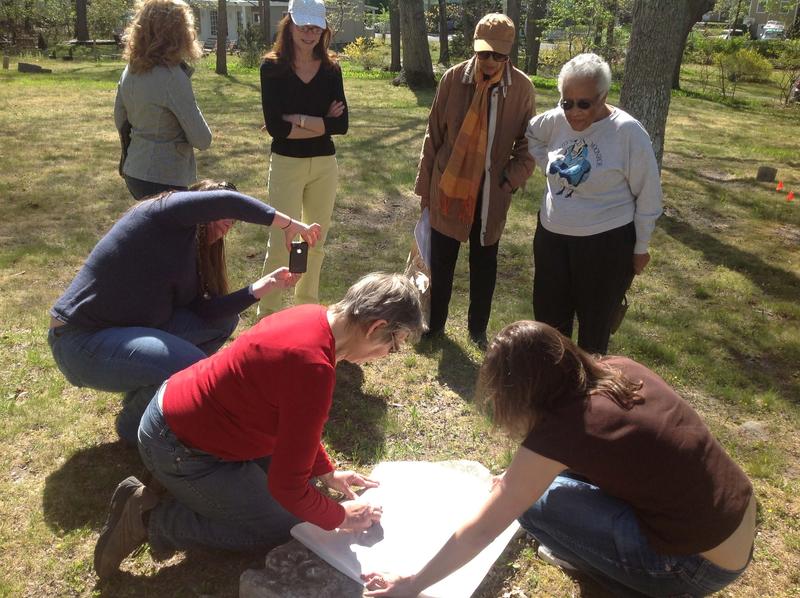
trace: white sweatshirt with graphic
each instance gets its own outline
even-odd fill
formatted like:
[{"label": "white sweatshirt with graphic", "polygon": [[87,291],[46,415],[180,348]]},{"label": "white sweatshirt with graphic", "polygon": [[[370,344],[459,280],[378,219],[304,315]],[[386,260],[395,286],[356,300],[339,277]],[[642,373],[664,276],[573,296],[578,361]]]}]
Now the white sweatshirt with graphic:
[{"label": "white sweatshirt with graphic", "polygon": [[547,182],[539,216],[542,227],[554,233],[575,236],[586,236],[601,233],[634,222],[636,233],[635,253],[646,253],[655,222],[662,212],[662,194],[659,171],[649,136],[642,125],[630,115],[618,108],[613,108],[610,115],[578,133],[570,127],[561,108],[557,107],[534,117],[529,124],[526,134],[530,152],[544,172]]}]

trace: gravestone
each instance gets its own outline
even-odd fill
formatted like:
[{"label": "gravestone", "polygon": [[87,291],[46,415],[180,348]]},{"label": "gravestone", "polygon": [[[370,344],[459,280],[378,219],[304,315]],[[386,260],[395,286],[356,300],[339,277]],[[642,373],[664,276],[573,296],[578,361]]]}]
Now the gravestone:
[{"label": "gravestone", "polygon": [[769,166],[759,166],[757,172],[756,176],[756,180],[760,182],[773,182],[777,174],[777,169],[773,167]]},{"label": "gravestone", "polygon": [[26,73],[50,73],[53,71],[50,69],[45,69],[40,66],[35,64],[19,62],[18,65],[18,71]]},{"label": "gravestone", "polygon": [[240,576],[239,591],[239,598],[360,598],[363,593],[363,586],[332,567],[295,539],[274,549],[267,555],[264,569],[246,571]]},{"label": "gravestone", "polygon": [[[248,570],[240,577],[240,598],[355,598],[362,595],[361,574],[377,571],[408,575],[421,569],[457,529],[478,511],[489,497],[492,485],[492,474],[478,462],[457,460],[440,462],[388,462],[379,464],[369,476],[381,484],[362,493],[362,500],[384,507],[381,521],[363,532],[339,530],[326,531],[309,523],[299,523],[290,532],[297,540],[273,550],[268,556],[263,570]],[[430,598],[466,598],[474,593],[519,527],[515,521],[468,563],[442,580],[426,589],[421,595]]]}]

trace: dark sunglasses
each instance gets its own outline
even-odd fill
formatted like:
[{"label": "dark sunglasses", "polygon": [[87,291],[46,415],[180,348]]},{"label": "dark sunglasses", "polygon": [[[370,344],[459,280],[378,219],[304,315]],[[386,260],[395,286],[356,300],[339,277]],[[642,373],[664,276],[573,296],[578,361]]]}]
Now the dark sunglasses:
[{"label": "dark sunglasses", "polygon": [[564,111],[568,111],[572,110],[576,106],[582,110],[587,110],[593,105],[597,98],[592,100],[580,99],[576,101],[574,100],[566,100],[562,99],[559,101],[559,105]]},{"label": "dark sunglasses", "polygon": [[497,52],[489,51],[477,51],[476,54],[480,60],[487,60],[491,57],[497,62],[504,62],[508,60],[508,55]]}]

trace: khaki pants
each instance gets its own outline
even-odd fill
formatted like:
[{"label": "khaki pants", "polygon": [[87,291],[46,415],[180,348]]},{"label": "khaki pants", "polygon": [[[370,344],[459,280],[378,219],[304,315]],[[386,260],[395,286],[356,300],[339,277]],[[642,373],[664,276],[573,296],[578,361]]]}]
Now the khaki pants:
[{"label": "khaki pants", "polygon": [[[322,227],[322,234],[315,247],[309,249],[307,270],[295,288],[295,304],[318,303],[320,273],[324,255],[324,243],[330,226],[338,179],[338,168],[335,156],[325,156],[306,158],[292,158],[272,153],[270,159],[267,200],[271,206],[294,219],[309,224],[316,222]],[[263,273],[269,273],[282,266],[288,266],[289,257],[284,242],[284,235],[279,229],[270,233]],[[262,298],[259,308],[259,315],[268,315],[283,308],[282,293],[273,292]]]}]

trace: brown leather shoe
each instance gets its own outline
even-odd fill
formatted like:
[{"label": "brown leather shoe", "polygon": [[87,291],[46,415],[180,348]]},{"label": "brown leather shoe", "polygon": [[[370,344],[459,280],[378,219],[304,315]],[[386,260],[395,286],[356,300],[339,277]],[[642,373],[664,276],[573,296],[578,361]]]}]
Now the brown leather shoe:
[{"label": "brown leather shoe", "polygon": [[96,544],[94,556],[94,567],[100,580],[106,579],[117,573],[122,561],[147,540],[147,533],[142,517],[144,512],[151,509],[158,504],[158,497],[145,486],[135,477],[131,476],[122,481],[117,487],[111,499],[109,516]]}]

